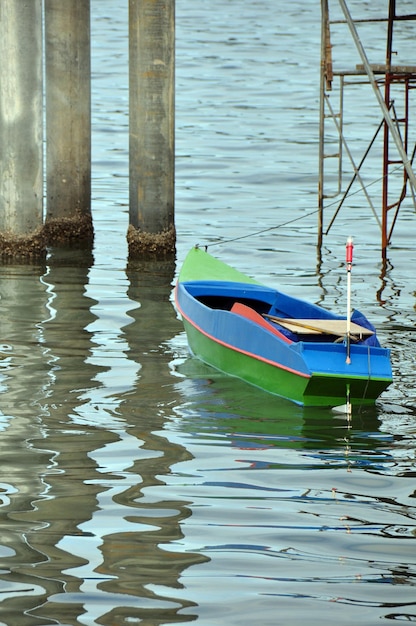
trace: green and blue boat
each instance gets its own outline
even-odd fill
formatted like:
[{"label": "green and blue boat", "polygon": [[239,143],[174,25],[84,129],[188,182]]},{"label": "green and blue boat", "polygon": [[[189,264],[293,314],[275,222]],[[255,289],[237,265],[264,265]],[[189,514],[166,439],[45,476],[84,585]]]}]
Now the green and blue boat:
[{"label": "green and blue boat", "polygon": [[361,312],[354,310],[349,320],[318,306],[265,286],[217,259],[201,248],[195,247],[188,254],[181,269],[175,289],[175,304],[183,322],[191,352],[205,363],[228,375],[239,378],[268,392],[305,406],[371,405],[392,382],[390,351],[380,346],[375,328]]}]

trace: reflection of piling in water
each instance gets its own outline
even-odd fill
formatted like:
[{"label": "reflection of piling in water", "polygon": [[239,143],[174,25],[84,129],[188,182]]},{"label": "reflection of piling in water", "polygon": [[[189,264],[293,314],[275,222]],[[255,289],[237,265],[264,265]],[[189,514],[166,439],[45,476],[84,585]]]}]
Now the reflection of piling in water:
[{"label": "reflection of piling in water", "polygon": [[[54,265],[45,270],[41,267],[4,267],[0,295],[3,343],[10,346],[10,367],[6,370],[0,397],[0,411],[9,417],[8,427],[1,433],[0,462],[4,470],[2,487],[10,492],[9,498],[4,500],[0,525],[2,543],[10,546],[10,555],[3,555],[1,582],[13,580],[8,593],[2,595],[2,616],[6,623],[21,623],[26,613],[33,610],[44,617],[65,622],[69,620],[68,605],[54,605],[44,600],[65,591],[78,591],[82,581],[77,575],[64,571],[82,566],[88,560],[90,537],[78,527],[91,518],[96,506],[96,496],[103,488],[93,481],[97,478],[96,463],[88,455],[95,446],[106,445],[117,437],[107,430],[74,424],[73,416],[87,401],[83,396],[84,391],[91,393],[94,386],[100,386],[95,380],[99,367],[87,361],[90,348],[90,333],[86,328],[96,319],[90,309],[96,302],[84,295],[89,270],[88,255],[79,253],[78,264],[70,266],[68,257],[54,259]],[[71,608],[71,623],[75,623],[83,610],[74,604]],[[80,544],[85,548],[81,557],[65,548]]]},{"label": "reflection of piling in water", "polygon": [[[117,496],[117,508],[120,512],[120,531],[106,535],[101,548],[103,561],[96,572],[104,578],[100,586],[103,592],[118,594],[122,597],[134,599],[134,609],[130,609],[129,617],[144,620],[158,615],[161,623],[175,623],[179,611],[196,605],[188,598],[185,590],[178,595],[174,590],[182,589],[181,577],[186,569],[210,560],[204,554],[190,550],[183,550],[181,543],[183,539],[182,522],[192,514],[188,502],[181,500],[175,495],[170,499],[163,499],[164,490],[163,476],[169,476],[175,464],[191,458],[188,452],[182,447],[150,432],[153,419],[145,430],[140,423],[130,432],[145,440],[140,456],[129,471],[141,479],[135,484],[127,488]],[[182,621],[193,621],[196,615],[190,615]],[[116,607],[109,614],[118,614],[121,608]],[[125,520],[130,523],[127,533]]]},{"label": "reflection of piling in water", "polygon": [[[2,4],[0,24],[0,200],[0,260],[26,262],[46,256],[46,246],[91,247],[94,235],[91,213],[91,74],[90,51],[90,2],[74,0],[44,0],[44,34],[42,19],[42,0],[25,3],[17,1]],[[130,86],[130,224],[127,236],[130,257],[173,257],[175,253],[174,192],[174,0],[130,0],[129,26]],[[43,170],[43,142],[45,138],[46,181]],[[44,185],[46,192],[46,207],[43,206]],[[45,68],[45,87],[43,83],[43,59]],[[46,128],[42,125],[45,112]]]}]

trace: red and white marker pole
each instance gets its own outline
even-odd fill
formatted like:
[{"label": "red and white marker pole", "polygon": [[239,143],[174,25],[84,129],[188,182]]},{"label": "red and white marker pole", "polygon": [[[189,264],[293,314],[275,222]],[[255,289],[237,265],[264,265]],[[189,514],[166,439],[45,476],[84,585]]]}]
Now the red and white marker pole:
[{"label": "red and white marker pole", "polygon": [[347,278],[347,352],[346,363],[351,363],[350,352],[351,325],[351,274],[353,258],[353,240],[351,236],[347,238],[346,249]]}]

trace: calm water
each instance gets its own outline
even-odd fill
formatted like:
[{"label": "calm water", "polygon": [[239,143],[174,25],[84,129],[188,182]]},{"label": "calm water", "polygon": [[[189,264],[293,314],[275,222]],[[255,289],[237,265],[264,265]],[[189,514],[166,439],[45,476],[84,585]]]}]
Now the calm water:
[{"label": "calm water", "polygon": [[[127,264],[128,173],[127,3],[93,0],[93,213],[97,239],[91,256],[53,252],[46,266],[1,268],[0,437],[0,524],[0,623],[8,625],[155,625],[197,622],[201,626],[350,625],[416,621],[415,358],[414,208],[404,205],[385,267],[381,266],[378,224],[359,193],[343,208],[318,257],[316,211],[320,33],[319,2],[295,0],[288,5],[271,1],[177,0],[177,214],[178,248],[176,263]],[[322,409],[302,409],[221,376],[189,358],[185,338],[171,302],[172,283],[188,248],[196,243],[216,243],[261,231],[258,235],[212,247],[211,252],[264,281],[342,312],[345,308],[344,248],[347,235],[354,235],[353,302],[378,324],[382,341],[393,350],[394,383],[374,409],[356,413],[349,429],[344,419]],[[362,110],[351,130],[358,151],[371,116],[365,95],[356,95],[353,104]],[[366,177],[369,183],[379,178],[380,160],[372,160]]]}]

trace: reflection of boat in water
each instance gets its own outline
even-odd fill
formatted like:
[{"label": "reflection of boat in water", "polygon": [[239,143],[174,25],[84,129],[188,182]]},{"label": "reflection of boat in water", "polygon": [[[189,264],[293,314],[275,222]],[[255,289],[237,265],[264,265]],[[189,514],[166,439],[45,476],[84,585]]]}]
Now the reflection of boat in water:
[{"label": "reflection of boat in water", "polygon": [[374,328],[362,313],[354,311],[350,321],[319,307],[260,284],[198,248],[194,248],[188,253],[179,276],[175,292],[175,302],[183,321],[192,353],[206,363],[225,373],[241,379],[268,392],[306,406],[337,406],[347,402],[359,406],[372,404],[392,381],[392,375],[389,350],[380,346]]},{"label": "reflection of boat in water", "polygon": [[[291,402],[274,396],[218,372],[196,359],[188,358],[176,365],[176,369],[181,378],[176,390],[184,397],[185,401],[181,411],[181,429],[192,433],[200,438],[206,437],[211,443],[216,438],[222,443],[228,441],[232,448],[249,451],[275,449],[298,451],[302,458],[298,459],[301,470],[308,464],[315,469],[351,465],[376,468],[386,460],[386,435],[379,431],[379,412],[375,406],[366,407],[354,415],[351,423],[346,416],[335,415],[330,409],[319,407],[301,407]],[[294,468],[294,456],[289,463],[282,457],[280,466]]]}]

